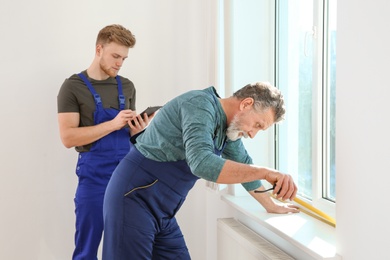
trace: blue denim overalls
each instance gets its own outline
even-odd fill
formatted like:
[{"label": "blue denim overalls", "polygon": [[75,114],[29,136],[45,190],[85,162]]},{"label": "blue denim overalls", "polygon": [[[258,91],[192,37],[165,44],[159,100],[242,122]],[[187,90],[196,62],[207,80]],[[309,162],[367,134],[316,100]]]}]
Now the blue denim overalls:
[{"label": "blue denim overalls", "polygon": [[[120,163],[114,172],[107,188],[104,200],[104,207],[103,211],[105,224],[103,253],[103,260],[127,260],[131,259],[138,260],[144,259],[163,260],[189,260],[190,256],[180,228],[176,220],[175,215],[183,203],[189,191],[198,179],[191,171],[185,160],[173,162],[160,162],[148,159],[139,152],[135,146],[131,145],[130,151]],[[226,143],[226,138],[223,144],[215,145],[215,153],[220,156]]]},{"label": "blue denim overalls", "polygon": [[[129,129],[125,128],[120,130],[112,132],[94,143],[88,152],[79,153],[78,161],[76,171],[79,181],[75,198],[76,229],[75,238],[75,249],[73,255],[73,259],[89,259],[87,260],[97,259],[97,251],[101,240],[103,228],[103,199],[105,190],[113,171],[123,157],[128,153],[130,145],[129,138]],[[96,108],[94,114],[94,124],[96,125],[113,119],[120,112],[112,108],[106,109],[104,108],[100,97],[96,92],[89,81],[81,72],[78,76],[84,81],[94,98]],[[125,98],[123,94],[121,80],[117,75],[119,110],[125,109]]]}]

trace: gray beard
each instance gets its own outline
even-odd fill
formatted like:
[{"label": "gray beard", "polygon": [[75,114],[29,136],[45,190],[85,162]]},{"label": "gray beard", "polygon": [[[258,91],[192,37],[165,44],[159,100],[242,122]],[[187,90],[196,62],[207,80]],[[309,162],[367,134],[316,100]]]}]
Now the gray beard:
[{"label": "gray beard", "polygon": [[242,137],[246,138],[249,136],[239,128],[239,121],[237,117],[234,117],[232,121],[227,130],[226,134],[228,139],[232,141],[235,141],[241,138]]},{"label": "gray beard", "polygon": [[227,138],[231,141],[235,141],[239,139],[240,138],[239,133],[241,132],[234,130],[229,130],[229,127],[226,134],[227,136]]}]

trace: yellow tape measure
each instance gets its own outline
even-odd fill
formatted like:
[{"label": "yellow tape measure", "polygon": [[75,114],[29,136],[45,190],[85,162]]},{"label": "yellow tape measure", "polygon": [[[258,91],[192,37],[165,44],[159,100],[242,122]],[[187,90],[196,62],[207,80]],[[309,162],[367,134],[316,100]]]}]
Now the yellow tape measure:
[{"label": "yellow tape measure", "polygon": [[318,219],[334,227],[336,226],[336,222],[335,219],[316,208],[304,201],[298,198],[294,198],[293,201],[299,204],[308,209],[308,210],[300,208],[301,211]]},{"label": "yellow tape measure", "polygon": [[[314,207],[308,203],[298,198],[294,198],[293,201],[300,205],[304,207],[305,208],[300,207],[300,211],[328,224],[334,227],[336,226],[336,223],[335,219],[325,213]],[[288,202],[284,201],[277,199],[275,195],[273,194],[271,194],[272,197],[280,201],[284,203],[286,203]]]},{"label": "yellow tape measure", "polygon": [[[298,204],[306,208],[300,208],[300,211],[305,213],[328,224],[334,227],[336,226],[336,222],[335,219],[323,212],[302,200],[298,198],[295,198],[292,200]],[[276,183],[275,183],[272,188],[271,188],[264,190],[256,190],[253,192],[258,193],[264,193],[275,189],[276,185]],[[275,199],[284,203],[287,201],[283,201],[279,199],[277,199],[275,195],[271,193],[271,196]]]}]

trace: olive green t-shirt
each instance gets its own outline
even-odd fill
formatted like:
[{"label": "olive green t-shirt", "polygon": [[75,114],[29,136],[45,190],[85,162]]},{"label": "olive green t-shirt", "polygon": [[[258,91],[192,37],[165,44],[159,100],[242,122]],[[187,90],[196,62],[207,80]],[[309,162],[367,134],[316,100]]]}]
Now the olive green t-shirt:
[{"label": "olive green t-shirt", "polygon": [[[57,98],[57,107],[58,113],[76,112],[80,114],[80,121],[79,126],[90,126],[94,125],[94,119],[93,115],[96,108],[95,102],[92,94],[81,78],[76,73],[69,78],[66,78],[60,89]],[[95,80],[88,77],[86,71],[81,72],[88,78],[96,92],[100,95],[102,102],[104,108],[110,108],[111,107],[119,109],[118,92],[117,88],[118,88],[116,79],[111,77],[105,80]],[[135,110],[136,96],[136,91],[133,83],[127,78],[120,76],[122,84],[123,94],[125,97],[125,109]],[[76,151],[81,152],[89,151],[92,144],[76,147],[75,146]]]}]

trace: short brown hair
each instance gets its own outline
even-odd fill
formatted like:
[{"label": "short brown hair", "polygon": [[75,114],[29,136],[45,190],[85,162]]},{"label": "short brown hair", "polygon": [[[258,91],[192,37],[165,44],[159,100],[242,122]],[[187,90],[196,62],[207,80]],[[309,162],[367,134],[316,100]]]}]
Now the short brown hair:
[{"label": "short brown hair", "polygon": [[112,42],[131,48],[135,45],[136,41],[135,37],[131,32],[131,31],[118,24],[112,24],[114,25],[109,25],[100,30],[97,37],[96,44],[97,45],[101,44],[103,45]]},{"label": "short brown hair", "polygon": [[275,123],[279,122],[284,120],[285,111],[284,100],[280,90],[270,84],[266,82],[257,82],[252,84],[248,84],[234,93],[233,96],[241,100],[249,97],[254,99],[254,109],[258,111],[263,111],[269,109],[273,109],[275,113]]}]

